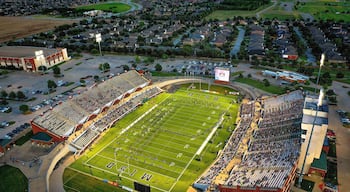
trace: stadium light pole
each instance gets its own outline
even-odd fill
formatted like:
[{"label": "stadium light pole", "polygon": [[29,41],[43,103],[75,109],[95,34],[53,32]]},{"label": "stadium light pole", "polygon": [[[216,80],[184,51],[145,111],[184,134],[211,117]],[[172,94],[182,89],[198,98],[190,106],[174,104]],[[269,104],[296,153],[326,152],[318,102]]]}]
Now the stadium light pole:
[{"label": "stadium light pole", "polygon": [[[95,36],[97,44],[98,42],[100,56],[102,56],[101,43],[102,40],[101,33],[97,33]],[[104,64],[102,64],[102,71],[104,74]]]},{"label": "stadium light pole", "polygon": [[324,65],[325,55],[326,54],[322,53],[320,61],[319,69],[317,78],[316,85],[314,93],[316,93],[316,90],[318,86],[319,82],[320,74],[322,66]]},{"label": "stadium light pole", "polygon": [[320,90],[320,92],[317,105],[316,107],[316,111],[314,119],[312,125],[311,131],[308,142],[305,154],[303,161],[302,168],[299,177],[298,182],[298,186],[300,189],[302,181],[303,177],[303,174],[305,166],[306,159],[308,154],[312,137],[315,125],[316,120],[318,115],[318,111],[319,109],[322,105],[324,96],[324,91],[322,87]]}]

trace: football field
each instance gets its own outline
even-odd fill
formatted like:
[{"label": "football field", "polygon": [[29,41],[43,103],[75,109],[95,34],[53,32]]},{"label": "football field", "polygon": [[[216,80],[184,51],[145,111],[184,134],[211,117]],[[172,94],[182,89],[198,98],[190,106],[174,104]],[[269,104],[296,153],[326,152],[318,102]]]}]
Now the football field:
[{"label": "football field", "polygon": [[[191,164],[197,161],[208,149],[208,147],[203,148],[208,142],[211,143],[215,137],[219,137],[217,133],[210,137],[208,137],[212,131],[220,126],[220,122],[229,117],[232,111],[237,112],[237,104],[233,104],[234,97],[215,94],[211,94],[198,91],[188,91],[184,89],[180,89],[175,94],[164,93],[149,101],[140,109],[130,114],[120,121],[103,136],[103,138],[75,163],[71,167],[75,169],[105,180],[113,180],[119,183],[128,183],[128,187],[133,188],[130,184],[134,181],[151,186],[152,191],[179,191],[184,190],[188,187],[188,182],[182,182],[188,178],[188,176],[184,177],[184,174]],[[192,181],[200,175],[192,174]],[[179,186],[179,182],[186,183],[187,186]]]}]

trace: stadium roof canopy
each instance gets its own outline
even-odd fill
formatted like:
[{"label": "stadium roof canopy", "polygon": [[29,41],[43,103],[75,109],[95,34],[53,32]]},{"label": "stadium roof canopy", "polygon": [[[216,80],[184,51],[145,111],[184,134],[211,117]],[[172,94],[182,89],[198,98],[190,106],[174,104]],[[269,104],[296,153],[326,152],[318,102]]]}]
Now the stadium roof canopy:
[{"label": "stadium roof canopy", "polygon": [[39,47],[23,46],[2,46],[4,47],[0,47],[0,57],[16,57],[21,58],[19,57],[30,58],[35,57],[35,51],[37,51],[42,50],[44,55],[51,55],[57,52],[57,49],[51,49],[43,47]]}]

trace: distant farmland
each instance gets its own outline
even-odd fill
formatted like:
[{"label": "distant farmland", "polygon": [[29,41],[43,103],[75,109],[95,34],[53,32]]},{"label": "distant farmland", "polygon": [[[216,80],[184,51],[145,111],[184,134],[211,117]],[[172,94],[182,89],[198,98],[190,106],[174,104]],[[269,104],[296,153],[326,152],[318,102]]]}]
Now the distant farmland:
[{"label": "distant farmland", "polygon": [[35,34],[42,32],[48,31],[54,29],[55,26],[59,26],[65,24],[70,24],[74,22],[75,21],[69,20],[65,20],[43,19],[32,18],[18,17],[0,17],[1,28],[0,33],[0,43],[20,38]]},{"label": "distant farmland", "polygon": [[119,13],[127,11],[131,9],[131,6],[130,6],[126,4],[117,2],[118,3],[112,3],[94,4],[85,6],[81,6],[76,8],[78,10],[87,10],[85,11],[94,10],[101,10],[107,12]]}]

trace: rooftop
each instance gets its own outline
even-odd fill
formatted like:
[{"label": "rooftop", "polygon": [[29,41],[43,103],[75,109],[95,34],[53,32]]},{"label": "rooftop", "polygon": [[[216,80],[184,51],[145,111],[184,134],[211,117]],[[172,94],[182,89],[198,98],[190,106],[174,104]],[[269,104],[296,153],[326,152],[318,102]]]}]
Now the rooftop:
[{"label": "rooftop", "polygon": [[312,162],[311,167],[316,168],[318,169],[327,171],[327,159],[326,155],[324,151],[322,151],[322,152],[319,159],[314,159],[313,164]]},{"label": "rooftop", "polygon": [[41,141],[48,142],[52,140],[52,137],[47,134],[43,132],[40,132],[36,134],[32,137],[33,140],[37,140]]},{"label": "rooftop", "polygon": [[0,146],[4,147],[10,143],[11,141],[11,139],[0,139]]},{"label": "rooftop", "polygon": [[45,56],[47,56],[53,54],[57,52],[57,49],[51,49],[43,47],[39,47],[21,46],[2,46],[4,47],[0,47],[0,57],[35,57],[35,51],[43,50]]},{"label": "rooftop", "polygon": [[[304,108],[307,109],[316,110],[317,108],[317,103],[313,102],[305,102],[305,104]],[[327,112],[328,112],[328,105],[326,104],[324,104],[318,108],[318,111]]]},{"label": "rooftop", "polygon": [[328,125],[328,118],[321,117],[317,116],[317,117],[309,115],[303,115],[302,123],[307,124],[311,124],[315,123],[315,125]]}]

